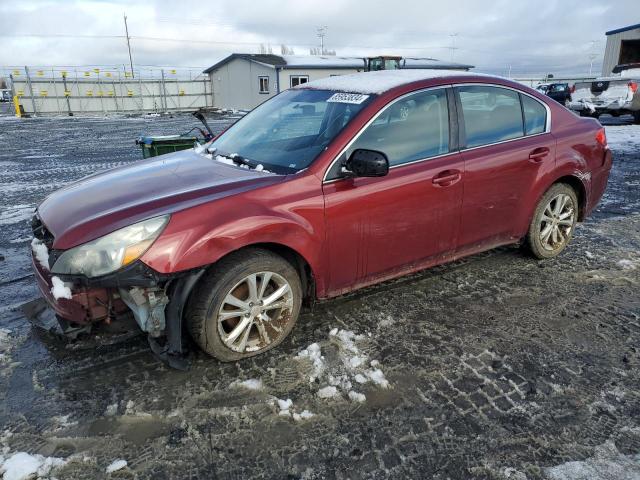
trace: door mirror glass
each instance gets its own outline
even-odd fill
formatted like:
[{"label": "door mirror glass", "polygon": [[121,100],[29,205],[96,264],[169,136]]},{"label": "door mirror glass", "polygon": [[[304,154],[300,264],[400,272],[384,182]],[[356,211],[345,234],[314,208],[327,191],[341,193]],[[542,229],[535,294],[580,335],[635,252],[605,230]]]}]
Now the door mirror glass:
[{"label": "door mirror glass", "polygon": [[355,149],[349,158],[343,168],[343,173],[350,174],[359,177],[379,177],[387,175],[389,170],[389,162],[387,156],[383,153],[378,151],[365,149]]}]

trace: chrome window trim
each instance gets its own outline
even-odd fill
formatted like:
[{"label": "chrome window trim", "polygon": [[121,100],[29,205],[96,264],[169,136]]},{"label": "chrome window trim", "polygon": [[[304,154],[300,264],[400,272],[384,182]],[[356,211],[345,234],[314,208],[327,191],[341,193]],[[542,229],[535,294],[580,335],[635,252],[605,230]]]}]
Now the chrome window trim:
[{"label": "chrome window trim", "polygon": [[[450,84],[434,86],[406,93],[390,102],[365,124],[331,162],[323,177],[323,185],[337,181],[343,180],[348,177],[343,177],[327,180],[327,176],[336,163],[341,157],[370,125],[389,107],[395,103],[411,95],[431,90],[453,88],[467,86],[486,86],[507,89],[529,97],[545,107],[546,113],[545,131],[540,133],[523,136],[483,145],[459,149],[442,154],[388,167],[391,170],[400,167],[430,160],[461,152],[474,150],[491,146],[508,143],[526,138],[530,138],[551,133],[551,109],[547,104],[534,96],[524,91],[513,87],[490,83],[472,82],[468,83]],[[451,116],[451,111],[448,115]]]},{"label": "chrome window trim", "polygon": [[[439,86],[430,87],[406,93],[395,99],[387,104],[374,115],[356,134],[331,162],[323,177],[323,184],[345,179],[347,177],[340,177],[335,179],[327,180],[327,176],[336,163],[341,157],[371,124],[388,108],[397,102],[409,96],[428,91],[441,89],[446,91],[447,87],[451,89],[452,85],[437,85]],[[458,152],[456,151],[451,151],[439,155],[391,166],[389,168],[390,170],[395,168],[449,155]],[[450,118],[452,112],[448,112]]]}]

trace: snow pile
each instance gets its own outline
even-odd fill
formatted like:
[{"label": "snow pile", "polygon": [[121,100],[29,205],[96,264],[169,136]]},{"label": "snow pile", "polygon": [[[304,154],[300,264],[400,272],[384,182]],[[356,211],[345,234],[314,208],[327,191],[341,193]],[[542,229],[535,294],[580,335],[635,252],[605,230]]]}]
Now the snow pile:
[{"label": "snow pile", "polygon": [[338,395],[338,391],[336,387],[331,385],[330,385],[320,389],[317,393],[318,397],[324,399],[332,398],[337,396]]},{"label": "snow pile", "polygon": [[279,409],[280,409],[279,414],[281,416],[290,416],[291,414],[290,410],[293,405],[293,403],[291,399],[282,400],[280,399],[276,399]]},{"label": "snow pile", "polygon": [[632,260],[626,259],[622,259],[617,262],[617,264],[621,269],[626,270],[635,270],[637,267],[636,263]]},{"label": "snow pile", "polygon": [[295,421],[301,421],[309,419],[316,415],[306,409],[299,413],[293,412],[293,402],[291,399],[281,400],[283,399],[274,398],[276,404],[279,410],[278,413],[279,416],[287,417],[291,417]]},{"label": "snow pile", "polygon": [[113,461],[106,469],[106,473],[111,473],[115,472],[124,468],[128,465],[128,461],[121,459],[120,459]]},{"label": "snow pile", "polygon": [[614,162],[616,154],[623,152],[626,153],[637,153],[640,148],[640,125],[623,125],[619,126],[606,126],[605,129],[608,143],[614,155]]},{"label": "snow pile", "polygon": [[47,272],[49,270],[49,266],[48,262],[49,258],[49,253],[46,245],[36,238],[34,238],[31,243],[33,253],[36,259]]},{"label": "snow pile", "polygon": [[549,479],[554,480],[633,480],[640,479],[640,455],[622,455],[617,449],[615,445],[611,440],[595,448],[594,456],[583,461],[575,461],[569,462],[553,467],[546,468],[545,472]]},{"label": "snow pile", "polygon": [[68,299],[72,299],[72,295],[71,290],[67,283],[63,282],[59,277],[53,276],[51,280],[52,280],[52,285],[51,292],[53,296],[56,300],[63,298]]},{"label": "snow pile", "polygon": [[313,343],[299,353],[297,358],[311,362],[313,368],[309,378],[310,383],[318,382],[322,385],[317,392],[318,398],[325,399],[344,398],[343,395],[353,402],[366,402],[366,396],[354,389],[354,384],[362,385],[371,383],[382,388],[389,388],[389,383],[380,367],[380,363],[376,360],[370,360],[357,344],[366,338],[362,335],[358,335],[351,331],[334,328],[329,332],[329,342],[337,347],[338,359],[339,363],[329,364],[322,352],[319,343]]},{"label": "snow pile", "polygon": [[312,362],[313,366],[313,373],[310,377],[310,382],[314,382],[323,372],[325,368],[325,362],[324,358],[321,353],[321,349],[318,343],[313,343],[305,349],[298,353],[297,358],[308,358]]},{"label": "snow pile", "polygon": [[263,389],[263,384],[262,380],[258,379],[249,379],[243,381],[237,380],[233,381],[229,386],[229,388],[244,388],[250,390],[255,390],[255,391]]},{"label": "snow pile", "polygon": [[309,411],[305,409],[299,414],[297,413],[293,413],[293,419],[296,421],[300,421],[309,419],[315,416],[314,414]]},{"label": "snow pile", "polygon": [[45,457],[41,455],[32,455],[25,452],[18,452],[3,460],[0,466],[0,474],[3,474],[3,480],[22,480],[31,479],[50,478],[55,469],[66,464],[64,459],[52,457]]}]

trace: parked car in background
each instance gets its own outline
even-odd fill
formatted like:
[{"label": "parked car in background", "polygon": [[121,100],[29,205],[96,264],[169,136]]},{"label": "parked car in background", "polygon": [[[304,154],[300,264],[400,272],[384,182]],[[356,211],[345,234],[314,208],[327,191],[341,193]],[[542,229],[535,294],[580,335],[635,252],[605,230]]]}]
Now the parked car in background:
[{"label": "parked car in background", "polygon": [[9,102],[12,100],[11,97],[11,91],[6,89],[2,89],[4,90],[0,90],[0,101],[5,102]]},{"label": "parked car in background", "polygon": [[616,116],[629,114],[633,115],[634,123],[640,124],[640,92],[638,88],[640,81],[640,64],[618,65],[613,72],[620,75],[600,78],[589,82],[576,82],[575,91],[569,104],[569,108],[577,112],[582,116],[591,116],[597,118],[602,114],[609,114]]},{"label": "parked car in background", "polygon": [[567,83],[547,83],[536,86],[536,90],[537,90],[560,103],[566,105],[571,99],[571,86]]},{"label": "parked car in background", "polygon": [[262,353],[280,344],[296,324],[303,301],[325,299],[502,245],[523,242],[538,260],[557,256],[571,240],[576,223],[588,217],[605,190],[612,161],[604,130],[596,120],[578,117],[535,90],[506,79],[456,71],[390,70],[326,78],[288,89],[256,108],[211,142],[199,148],[159,156],[85,178],[48,196],[37,208],[33,221],[33,267],[39,287],[66,327],[73,328],[134,316],[140,328],[148,333],[153,351],[174,366],[181,366],[182,332],[186,329],[203,350],[222,361],[238,360]]}]

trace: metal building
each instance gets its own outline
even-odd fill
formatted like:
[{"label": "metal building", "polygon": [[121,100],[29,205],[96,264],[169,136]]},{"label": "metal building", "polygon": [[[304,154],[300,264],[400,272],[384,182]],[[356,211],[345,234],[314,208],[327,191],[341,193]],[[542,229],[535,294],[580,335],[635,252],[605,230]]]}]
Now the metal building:
[{"label": "metal building", "polygon": [[640,23],[606,32],[607,40],[604,57],[602,75],[605,76],[610,76],[615,66],[621,64],[640,63]]},{"label": "metal building", "polygon": [[[204,73],[209,75],[213,97],[213,106],[219,108],[250,110],[279,92],[303,83],[326,77],[366,71],[368,59],[359,57],[278,55],[270,54],[250,54],[234,53],[205,70]],[[441,61],[430,58],[407,58],[401,60],[397,68],[415,68],[468,70],[474,66],[458,63]]]}]

